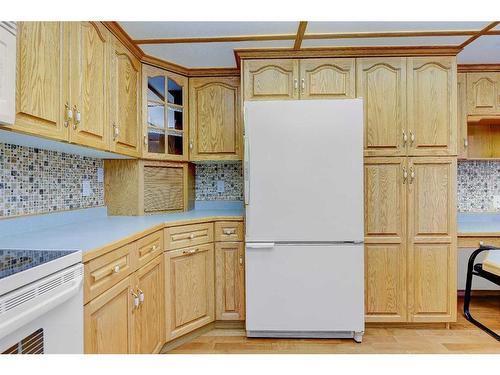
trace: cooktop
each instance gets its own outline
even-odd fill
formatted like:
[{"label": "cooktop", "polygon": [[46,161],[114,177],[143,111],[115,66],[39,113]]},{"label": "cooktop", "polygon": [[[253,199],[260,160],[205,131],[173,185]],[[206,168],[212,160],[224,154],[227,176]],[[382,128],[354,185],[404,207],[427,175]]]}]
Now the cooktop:
[{"label": "cooktop", "polygon": [[7,277],[12,275],[57,259],[76,252],[78,250],[41,250],[9,249],[0,249],[0,279]]}]

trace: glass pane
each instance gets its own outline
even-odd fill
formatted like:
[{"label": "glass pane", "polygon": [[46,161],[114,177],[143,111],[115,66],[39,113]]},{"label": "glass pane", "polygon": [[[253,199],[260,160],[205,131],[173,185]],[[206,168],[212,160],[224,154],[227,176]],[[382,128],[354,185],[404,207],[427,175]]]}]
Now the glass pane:
[{"label": "glass pane", "polygon": [[169,134],[168,137],[168,153],[172,155],[182,155],[183,153],[183,139],[182,135],[178,134]]},{"label": "glass pane", "polygon": [[148,128],[148,152],[153,153],[165,153],[165,133],[161,130],[154,129],[150,128]]},{"label": "glass pane", "polygon": [[167,123],[168,129],[183,130],[183,113],[182,109],[174,108],[170,108],[169,106],[167,116],[168,116],[167,120],[168,122]]},{"label": "glass pane", "polygon": [[170,103],[182,106],[183,105],[182,100],[182,86],[178,85],[174,80],[168,79],[168,103]]},{"label": "glass pane", "polygon": [[165,122],[164,112],[165,110],[163,105],[161,105],[153,103],[148,103],[148,115],[147,122],[148,120],[148,125],[153,126],[160,128],[164,128],[165,127],[164,120]]},{"label": "glass pane", "polygon": [[148,100],[160,101],[164,102],[165,100],[165,77],[163,76],[158,76],[154,77],[148,77],[148,87],[147,94]]}]

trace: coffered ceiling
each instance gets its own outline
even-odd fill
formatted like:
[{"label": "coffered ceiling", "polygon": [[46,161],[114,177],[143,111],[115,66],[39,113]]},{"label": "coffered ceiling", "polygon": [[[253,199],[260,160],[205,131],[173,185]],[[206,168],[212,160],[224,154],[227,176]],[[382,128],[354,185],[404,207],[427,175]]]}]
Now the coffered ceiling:
[{"label": "coffered ceiling", "polygon": [[492,21],[476,22],[313,22],[303,23],[305,30],[302,38],[298,22],[166,22],[118,22],[124,30],[145,54],[190,68],[235,67],[236,63],[234,53],[235,49],[275,48],[284,49],[291,49],[298,46],[303,49],[320,47],[371,46],[459,46],[464,44],[486,27],[490,26],[489,30],[466,46],[458,55],[458,62],[463,64],[476,63],[500,63],[500,26],[491,27]]}]

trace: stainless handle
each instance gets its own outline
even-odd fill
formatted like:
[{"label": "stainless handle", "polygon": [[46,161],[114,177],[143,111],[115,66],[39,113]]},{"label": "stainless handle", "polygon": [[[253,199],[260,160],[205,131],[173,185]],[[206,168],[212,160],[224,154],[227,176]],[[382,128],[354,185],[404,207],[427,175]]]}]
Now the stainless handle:
[{"label": "stainless handle", "polygon": [[408,175],[407,171],[405,167],[401,168],[403,169],[403,183],[404,185],[407,181]]},{"label": "stainless handle", "polygon": [[413,181],[415,180],[415,173],[413,169],[414,168],[410,168],[410,184],[414,182]]},{"label": "stainless handle", "polygon": [[413,144],[415,140],[415,136],[413,132],[411,131],[409,132],[410,136],[410,143]]},{"label": "stainless handle", "polygon": [[247,243],[245,247],[247,248],[245,249],[271,249],[275,247],[275,243],[271,242],[265,242],[267,243],[261,242],[259,243]]},{"label": "stainless handle", "polygon": [[65,118],[64,125],[66,128],[70,126],[69,125],[70,122],[73,118],[73,112],[70,107],[68,102],[66,102],[65,105]]},{"label": "stainless handle", "polygon": [[403,131],[403,145],[405,146],[407,143],[408,139],[407,135],[405,131]]}]

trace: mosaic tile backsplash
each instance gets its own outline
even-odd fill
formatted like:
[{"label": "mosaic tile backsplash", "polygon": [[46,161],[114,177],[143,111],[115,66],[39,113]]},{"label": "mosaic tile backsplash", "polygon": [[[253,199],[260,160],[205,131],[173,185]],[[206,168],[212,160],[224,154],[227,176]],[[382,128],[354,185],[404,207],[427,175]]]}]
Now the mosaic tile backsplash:
[{"label": "mosaic tile backsplash", "polygon": [[[210,200],[243,200],[243,171],[241,162],[229,163],[213,162],[215,163],[204,163],[196,164],[195,187],[195,199],[203,201]],[[224,181],[225,192],[217,192],[217,180]]]},{"label": "mosaic tile backsplash", "polygon": [[500,208],[495,208],[493,203],[495,195],[500,195],[500,161],[458,161],[458,168],[457,180],[458,190],[458,212],[500,212]]},{"label": "mosaic tile backsplash", "polygon": [[[97,168],[103,168],[103,160],[57,152],[0,143],[0,217],[47,213],[50,212],[93,207],[104,205],[104,184],[97,181]],[[90,195],[83,197],[82,192],[82,183],[84,179],[90,181]]]}]

